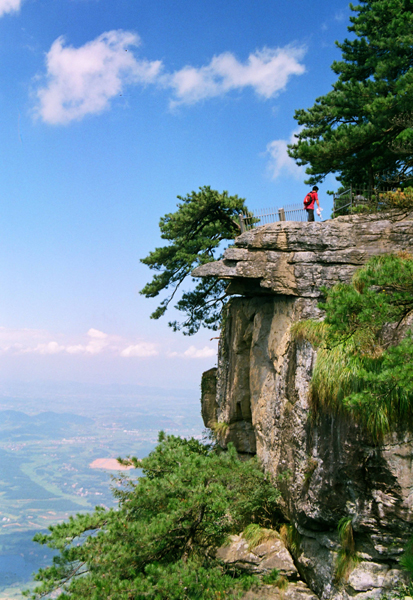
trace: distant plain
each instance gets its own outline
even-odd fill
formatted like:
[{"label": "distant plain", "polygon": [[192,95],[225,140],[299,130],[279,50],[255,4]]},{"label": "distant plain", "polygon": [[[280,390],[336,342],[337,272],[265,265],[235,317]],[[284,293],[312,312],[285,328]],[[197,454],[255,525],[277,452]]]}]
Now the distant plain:
[{"label": "distant plain", "polygon": [[[111,469],[91,468],[91,464],[99,459],[114,459],[131,455],[144,457],[155,447],[159,430],[177,435],[201,437],[203,429],[200,411],[198,390],[169,390],[136,386],[83,385],[73,383],[60,386],[40,384],[3,384],[0,388],[0,600],[21,599],[21,590],[31,586],[33,572],[51,562],[52,551],[31,541],[35,533],[76,513],[93,510],[95,505],[115,506],[110,487],[116,485],[117,472]],[[131,470],[126,472],[131,478],[139,476],[139,471]],[[113,462],[105,464],[113,468]]]}]

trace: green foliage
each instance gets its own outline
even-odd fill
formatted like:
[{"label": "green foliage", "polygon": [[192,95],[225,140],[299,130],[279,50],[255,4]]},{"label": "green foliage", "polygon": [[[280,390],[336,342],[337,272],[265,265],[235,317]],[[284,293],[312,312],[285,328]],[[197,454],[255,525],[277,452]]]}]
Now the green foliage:
[{"label": "green foliage", "polygon": [[262,527],[257,523],[252,523],[246,527],[243,533],[243,537],[248,541],[248,546],[250,550],[265,542],[275,538],[280,538],[279,534],[275,530]]},{"label": "green foliage", "polygon": [[301,165],[307,165],[308,183],[313,184],[320,182],[330,173],[338,173],[338,180],[346,187],[350,185],[373,188],[376,174],[380,174],[386,180],[396,182],[402,180],[412,166],[413,154],[410,103],[413,87],[413,57],[411,50],[413,43],[413,5],[411,0],[361,0],[357,6],[350,5],[351,10],[356,14],[350,18],[351,24],[348,29],[354,36],[336,45],[342,50],[342,59],[332,64],[332,69],[338,77],[330,92],[320,97],[310,109],[296,110],[295,117],[302,129],[296,136],[298,141],[290,147],[289,154]]},{"label": "green foliage", "polygon": [[280,571],[274,567],[270,573],[266,574],[261,578],[264,584],[274,585],[281,590],[285,590],[288,586],[288,579],[285,577],[280,575]]},{"label": "green foliage", "polygon": [[402,215],[413,210],[413,187],[405,187],[394,190],[383,192],[379,190],[369,190],[358,193],[353,191],[348,190],[348,193],[336,198],[332,218],[339,216],[351,214],[369,214],[392,211],[396,218],[400,215]]},{"label": "green foliage", "polygon": [[301,548],[301,542],[302,538],[301,535],[293,523],[292,525],[283,524],[280,529],[280,536],[283,541],[285,545],[294,557],[300,556]]},{"label": "green foliage", "polygon": [[411,579],[413,579],[413,539],[411,539],[406,548],[400,560],[400,563],[403,568],[408,572]]},{"label": "green foliage", "polygon": [[291,328],[291,332],[294,339],[297,340],[303,341],[303,340],[307,341],[315,347],[317,347],[321,345],[325,337],[327,326],[324,321],[304,320],[306,321],[299,321],[293,324]]},{"label": "green foliage", "polygon": [[341,545],[348,553],[354,554],[355,550],[355,546],[354,539],[352,523],[352,517],[342,517],[339,521],[337,529]]},{"label": "green foliage", "polygon": [[276,514],[279,494],[272,483],[259,467],[256,460],[240,461],[232,445],[227,452],[218,454],[211,448],[193,439],[189,440],[161,434],[157,448],[146,458],[139,461],[134,458],[125,461],[140,466],[144,475],[135,482],[125,477],[118,482],[123,486],[113,492],[119,501],[119,509],[105,510],[97,506],[93,514],[79,515],[63,523],[50,527],[50,534],[37,534],[36,541],[59,551],[51,566],[38,572],[35,579],[41,583],[30,597],[34,599],[46,597],[58,589],[63,590],[62,599],[90,600],[107,599],[125,600],[131,598],[161,600],[236,598],[242,589],[248,588],[256,580],[217,563],[214,557],[216,550],[231,534],[244,528],[252,522],[261,525],[272,525]]},{"label": "green foliage", "polygon": [[390,210],[407,211],[413,209],[413,187],[406,187],[404,188],[399,188],[395,190],[384,193],[378,193],[378,210]]},{"label": "green foliage", "polygon": [[225,422],[217,422],[211,427],[212,433],[212,437],[219,442],[219,441],[223,441],[229,428],[229,424]]},{"label": "green foliage", "polygon": [[380,600],[409,600],[413,595],[413,537],[407,545],[400,560],[400,565],[408,574],[408,579],[410,580],[398,584],[390,591],[383,594]]},{"label": "green foliage", "polygon": [[[240,232],[239,220],[238,216],[240,212],[247,212],[244,199],[229,195],[226,191],[220,193],[205,186],[198,192],[192,192],[185,197],[177,196],[181,202],[177,204],[178,210],[161,218],[160,223],[161,238],[167,241],[167,245],[157,248],[140,261],[157,272],[139,293],[148,298],[152,298],[169,289],[171,293],[160,304],[150,317],[156,319],[163,316],[181,284],[189,277],[192,270],[196,267],[221,258],[217,253],[222,241],[234,239]],[[214,330],[218,328],[222,307],[226,301],[225,289],[227,283],[214,277],[206,277],[191,290],[183,293],[175,308],[187,315],[183,324],[175,321],[168,324],[175,330],[182,330],[184,334],[189,335],[196,333],[201,325]]]},{"label": "green foliage", "polygon": [[398,584],[396,587],[389,591],[384,592],[380,597],[380,600],[410,600],[413,596],[413,581],[412,581],[405,584],[403,583]]},{"label": "green foliage", "polygon": [[305,321],[293,330],[296,339],[305,338],[318,348],[317,358],[311,382],[311,394],[313,406],[317,411],[322,407],[337,411],[346,411],[365,426],[375,440],[380,440],[384,434],[402,427],[412,428],[413,422],[413,372],[411,368],[413,357],[413,337],[410,331],[400,342],[399,338],[408,318],[413,312],[413,259],[409,254],[385,255],[372,258],[363,268],[356,272],[350,285],[338,284],[329,290],[324,290],[327,300],[319,306],[327,312],[323,327],[317,322]]},{"label": "green foliage", "polygon": [[277,583],[280,579],[280,570],[275,568],[274,568],[267,574],[263,576],[263,583],[273,585]]},{"label": "green foliage", "polygon": [[337,528],[341,547],[338,553],[336,564],[335,577],[335,581],[339,582],[346,578],[349,573],[360,560],[356,553],[353,528],[352,525],[352,517],[342,517],[340,520]]}]

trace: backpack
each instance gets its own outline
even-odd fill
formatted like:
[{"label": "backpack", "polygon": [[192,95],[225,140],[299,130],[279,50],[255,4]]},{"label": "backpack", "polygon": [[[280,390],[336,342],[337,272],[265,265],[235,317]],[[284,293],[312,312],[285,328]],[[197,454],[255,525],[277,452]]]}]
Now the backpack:
[{"label": "backpack", "polygon": [[310,192],[305,196],[304,201],[304,207],[306,208],[312,203],[313,199],[312,193],[314,192]]}]

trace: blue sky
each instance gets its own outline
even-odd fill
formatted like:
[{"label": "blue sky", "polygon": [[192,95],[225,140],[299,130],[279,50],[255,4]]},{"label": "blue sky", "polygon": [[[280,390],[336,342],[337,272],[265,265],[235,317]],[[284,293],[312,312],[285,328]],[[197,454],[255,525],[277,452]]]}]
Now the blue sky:
[{"label": "blue sky", "polygon": [[[308,189],[304,184],[305,174],[285,153],[296,127],[294,109],[310,107],[318,96],[328,92],[335,79],[329,65],[341,56],[333,41],[345,38],[350,11],[345,0],[289,0],[115,0],[0,0],[0,229],[0,381],[82,381],[92,383],[128,383],[176,387],[198,386],[201,372],[215,364],[216,342],[207,330],[189,339],[167,328],[168,316],[158,321],[148,319],[158,302],[141,297],[138,292],[152,275],[138,260],[160,243],[158,225],[160,216],[175,210],[177,198],[205,185],[245,197],[251,210],[300,202]],[[324,192],[336,186],[332,176],[319,189],[325,218],[330,214],[331,201]]]}]

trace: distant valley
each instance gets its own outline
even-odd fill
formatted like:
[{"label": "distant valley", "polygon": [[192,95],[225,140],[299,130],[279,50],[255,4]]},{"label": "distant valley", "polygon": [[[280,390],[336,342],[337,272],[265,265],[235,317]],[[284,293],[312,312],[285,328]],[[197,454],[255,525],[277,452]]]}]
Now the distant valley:
[{"label": "distant valley", "polygon": [[[39,398],[39,389],[28,390],[13,397],[4,393],[0,400],[0,600],[22,598],[20,591],[30,583],[32,572],[51,561],[51,550],[31,542],[34,533],[77,512],[90,511],[98,504],[108,507],[115,505],[109,488],[116,484],[113,461],[106,464],[106,468],[91,468],[101,465],[102,459],[115,459],[119,456],[135,455],[141,457],[147,455],[155,446],[159,429],[177,435],[201,437],[203,429],[197,391],[168,391],[127,386],[108,389],[104,386],[89,387],[82,396],[82,387],[75,383],[73,388],[44,390],[44,399]],[[127,475],[133,477],[139,476],[138,470],[128,470]]]}]

